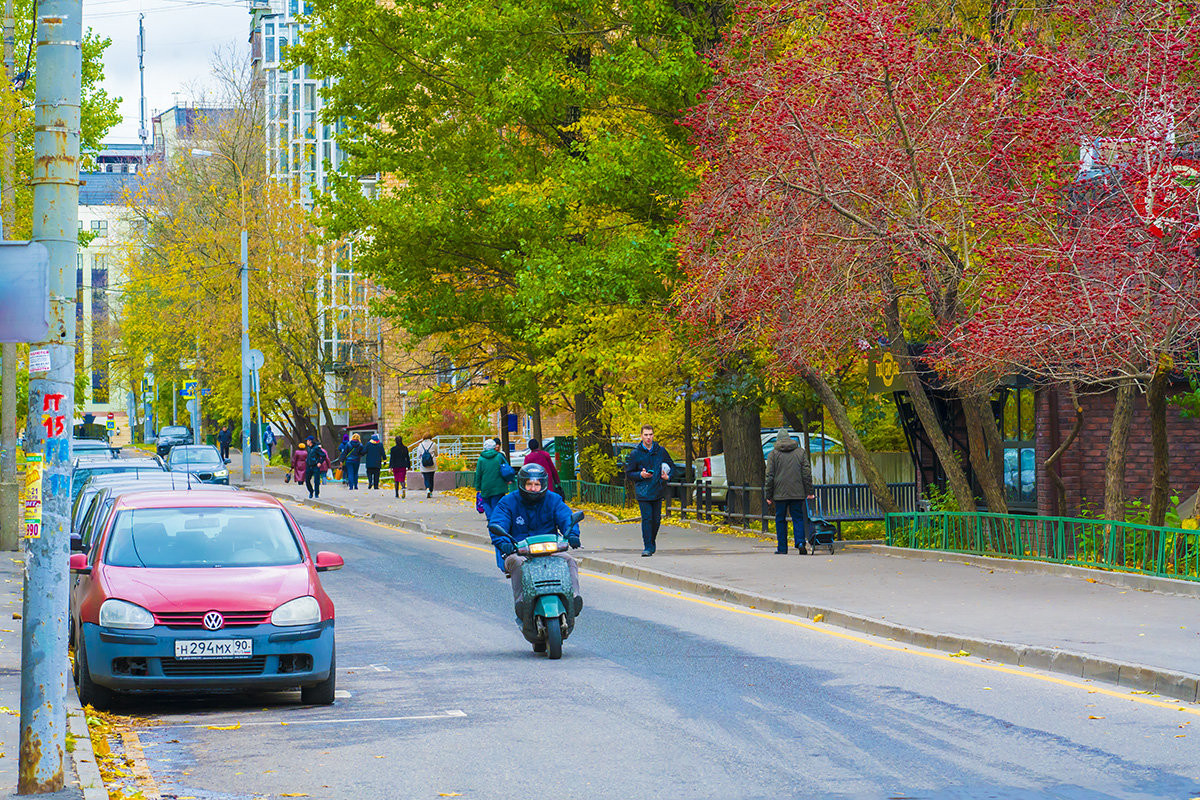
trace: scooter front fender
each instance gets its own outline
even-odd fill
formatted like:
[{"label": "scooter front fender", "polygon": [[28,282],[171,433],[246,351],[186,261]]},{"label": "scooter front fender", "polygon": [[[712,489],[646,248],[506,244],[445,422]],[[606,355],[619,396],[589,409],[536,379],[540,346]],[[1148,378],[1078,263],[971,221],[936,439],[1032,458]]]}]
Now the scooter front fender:
[{"label": "scooter front fender", "polygon": [[567,610],[559,596],[551,594],[538,597],[534,607],[534,615],[542,617],[547,619],[552,618],[556,618],[567,613]]}]

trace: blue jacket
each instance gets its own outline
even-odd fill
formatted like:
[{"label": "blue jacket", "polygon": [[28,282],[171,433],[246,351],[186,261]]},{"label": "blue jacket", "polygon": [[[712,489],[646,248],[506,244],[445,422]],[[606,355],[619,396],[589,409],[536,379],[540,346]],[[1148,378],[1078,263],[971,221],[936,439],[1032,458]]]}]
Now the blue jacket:
[{"label": "blue jacket", "polygon": [[[533,535],[559,532],[565,537],[571,535],[578,536],[578,529],[572,530],[572,511],[559,494],[548,492],[540,503],[530,506],[522,501],[519,491],[513,491],[500,499],[488,519],[489,532],[494,547],[511,539],[513,543]],[[494,526],[508,532],[510,537],[500,536],[489,530]]]},{"label": "blue jacket", "polygon": [[[666,450],[655,441],[649,451],[640,441],[627,458],[625,469],[626,476],[634,483],[636,494],[639,500],[651,501],[661,499],[666,489],[666,482],[662,478],[662,465],[667,463],[672,473],[676,466]],[[651,473],[650,477],[644,479],[640,473],[643,468]]]}]

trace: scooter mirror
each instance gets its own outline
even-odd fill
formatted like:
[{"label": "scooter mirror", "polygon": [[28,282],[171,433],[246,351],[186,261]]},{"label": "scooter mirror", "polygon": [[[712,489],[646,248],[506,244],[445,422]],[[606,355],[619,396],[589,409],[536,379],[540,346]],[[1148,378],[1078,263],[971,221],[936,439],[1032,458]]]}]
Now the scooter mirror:
[{"label": "scooter mirror", "polygon": [[488,530],[491,534],[502,537],[508,537],[509,533],[498,526],[488,526]]},{"label": "scooter mirror", "polygon": [[578,525],[585,517],[585,513],[582,511],[577,511],[572,514],[572,525]]}]

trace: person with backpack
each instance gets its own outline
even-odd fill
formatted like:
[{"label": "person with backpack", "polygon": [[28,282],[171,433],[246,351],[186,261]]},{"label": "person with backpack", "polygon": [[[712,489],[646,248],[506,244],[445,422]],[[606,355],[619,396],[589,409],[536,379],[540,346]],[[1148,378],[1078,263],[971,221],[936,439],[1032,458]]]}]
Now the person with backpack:
[{"label": "person with backpack", "polygon": [[422,476],[427,493],[427,498],[432,496],[438,451],[436,444],[432,441],[432,437],[427,433],[415,450],[415,454]]}]

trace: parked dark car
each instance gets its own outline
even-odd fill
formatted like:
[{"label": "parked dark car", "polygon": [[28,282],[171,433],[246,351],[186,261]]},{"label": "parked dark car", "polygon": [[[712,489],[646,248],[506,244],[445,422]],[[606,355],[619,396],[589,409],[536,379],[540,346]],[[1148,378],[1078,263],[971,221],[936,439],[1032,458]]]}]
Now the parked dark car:
[{"label": "parked dark car", "polygon": [[177,445],[170,452],[166,460],[167,469],[173,472],[190,472],[203,483],[229,484],[229,470],[217,447],[209,445]]},{"label": "parked dark car", "polygon": [[193,444],[193,438],[189,429],[183,426],[164,426],[159,430],[156,442],[156,451],[159,456],[164,456],[168,454],[173,446],[180,444]]}]

